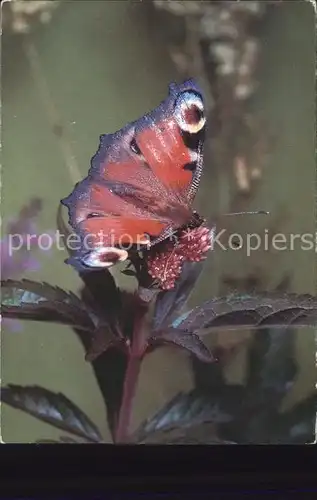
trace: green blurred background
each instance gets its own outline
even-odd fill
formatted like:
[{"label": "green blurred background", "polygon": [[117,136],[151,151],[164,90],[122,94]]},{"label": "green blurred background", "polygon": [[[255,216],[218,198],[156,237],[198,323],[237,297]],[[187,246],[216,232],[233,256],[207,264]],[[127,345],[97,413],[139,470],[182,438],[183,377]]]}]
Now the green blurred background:
[{"label": "green blurred background", "polygon": [[[93,1],[63,2],[48,25],[35,25],[28,37],[37,54],[41,67],[33,66],[21,36],[14,36],[4,29],[2,52],[2,231],[8,220],[33,196],[41,196],[45,202],[39,221],[40,230],[55,229],[56,211],[59,200],[71,192],[77,167],[81,176],[85,176],[92,156],[97,148],[100,134],[114,131],[153,108],[166,97],[168,83],[182,80],[170,58],[167,45],[154,34],[144,2]],[[274,218],[281,217],[282,222],[278,232],[293,233],[315,233],[316,168],[315,159],[315,34],[313,6],[305,2],[287,2],[267,19],[261,38],[262,52],[261,78],[252,106],[263,114],[275,132],[275,143],[255,197],[242,208],[269,210]],[[63,393],[83,409],[100,428],[105,438],[109,438],[104,405],[90,365],[84,361],[84,352],[75,335],[66,327],[25,322],[22,333],[14,333],[2,328],[1,354],[2,384],[40,385],[51,390]],[[266,268],[269,289],[274,287],[287,272],[292,275],[292,291],[303,293],[316,293],[316,253],[297,249],[292,252],[276,252],[268,256],[258,252],[248,258],[243,251],[214,252],[210,254],[205,270],[192,299],[196,303],[217,292],[222,271],[241,278],[258,263]],[[134,425],[150,415],[179,390],[189,388],[192,380],[186,355],[170,349],[162,349],[149,356],[144,363],[136,400]],[[1,410],[1,429],[3,442],[32,442],[37,439],[58,438],[61,432],[3,404]],[[314,390],[316,378],[314,331],[303,329],[298,332],[298,358],[301,368],[298,380],[285,405],[302,398]],[[76,291],[81,284],[74,270],[63,263],[67,253],[55,251],[49,256],[39,256],[43,265],[40,271],[24,276]],[[200,211],[209,216],[222,210],[226,204],[219,196],[219,182],[223,187],[228,181],[228,171],[223,170],[223,179],[214,180],[212,162],[205,166],[204,180],[197,201]],[[232,232],[261,232],[272,223],[265,217],[231,218],[227,225]],[[232,380],[243,379],[242,362],[239,358],[228,375]],[[59,138],[51,123],[56,111],[64,128],[63,140]],[[124,286],[134,286],[130,279],[119,277]],[[45,97],[48,88],[51,95]]]}]

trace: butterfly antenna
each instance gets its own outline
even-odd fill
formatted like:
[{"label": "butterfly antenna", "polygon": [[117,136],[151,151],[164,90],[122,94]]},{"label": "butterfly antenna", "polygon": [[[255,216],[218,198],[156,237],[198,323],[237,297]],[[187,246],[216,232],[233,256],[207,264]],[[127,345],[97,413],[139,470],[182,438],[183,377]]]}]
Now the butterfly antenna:
[{"label": "butterfly antenna", "polygon": [[251,211],[239,212],[235,212],[224,214],[222,215],[225,216],[229,216],[246,215],[269,215],[270,213],[270,212],[262,210],[257,210],[259,211]]}]

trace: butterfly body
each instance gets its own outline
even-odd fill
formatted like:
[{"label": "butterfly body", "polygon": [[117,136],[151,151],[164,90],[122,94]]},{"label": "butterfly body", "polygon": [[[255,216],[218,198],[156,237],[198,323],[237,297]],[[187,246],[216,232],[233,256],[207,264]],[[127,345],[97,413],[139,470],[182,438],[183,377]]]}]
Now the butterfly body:
[{"label": "butterfly body", "polygon": [[181,228],[200,226],[203,220],[192,210],[192,203],[198,187],[203,165],[203,147],[205,126],[204,105],[201,91],[194,81],[190,80],[180,85],[170,84],[168,97],[154,110],[112,134],[101,135],[98,150],[91,160],[91,167],[86,178],[77,184],[71,194],[61,202],[68,207],[70,225],[81,238],[81,245],[71,263],[86,267],[106,267],[127,258],[126,248],[131,245],[152,246],[172,235]]}]

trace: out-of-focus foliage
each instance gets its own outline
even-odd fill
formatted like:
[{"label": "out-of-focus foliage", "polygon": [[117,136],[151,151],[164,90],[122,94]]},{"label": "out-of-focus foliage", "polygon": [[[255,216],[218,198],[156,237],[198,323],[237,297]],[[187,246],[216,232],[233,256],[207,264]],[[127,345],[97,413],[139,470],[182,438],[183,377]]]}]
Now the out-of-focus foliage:
[{"label": "out-of-focus foliage", "polygon": [[10,29],[13,34],[26,34],[30,32],[33,26],[37,23],[41,23],[46,24],[50,22],[54,11],[60,4],[60,0],[11,0],[10,2],[6,2],[4,9],[2,5],[2,17],[3,26]]},{"label": "out-of-focus foliage", "polygon": [[195,76],[200,82],[206,95],[210,116],[214,125],[212,135],[210,139],[214,169],[226,167],[232,169],[238,194],[250,194],[261,177],[272,147],[273,138],[272,134],[262,117],[250,111],[249,104],[258,87],[258,73],[261,62],[262,47],[259,32],[269,10],[279,4],[270,7],[267,2],[251,1],[222,1],[152,0],[159,16],[156,25],[169,49],[170,56],[179,71],[184,77]]},{"label": "out-of-focus foliage", "polygon": [[[41,267],[41,263],[38,257],[38,252],[48,255],[51,253],[47,250],[43,251],[39,245],[39,233],[36,221],[42,209],[42,200],[35,198],[21,209],[17,217],[12,217],[9,221],[0,242],[1,260],[1,280],[12,279],[18,279],[27,272],[35,272]],[[20,331],[23,325],[18,321],[14,319],[4,319],[2,323],[12,331]],[[46,233],[51,237],[50,230]]]}]

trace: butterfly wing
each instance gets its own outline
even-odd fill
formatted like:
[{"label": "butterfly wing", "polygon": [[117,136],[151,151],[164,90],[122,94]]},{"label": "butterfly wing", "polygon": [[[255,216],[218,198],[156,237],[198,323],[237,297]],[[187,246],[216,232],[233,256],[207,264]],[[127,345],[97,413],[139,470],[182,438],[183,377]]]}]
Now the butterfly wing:
[{"label": "butterfly wing", "polygon": [[115,133],[101,136],[99,149],[93,158],[89,175],[98,175],[103,178],[107,179],[111,178],[131,183],[143,189],[150,189],[157,197],[167,199],[171,202],[176,200],[186,205],[191,205],[199,184],[203,166],[203,150],[206,119],[204,113],[204,105],[201,90],[192,79],[180,85],[171,84],[168,98],[151,112]]},{"label": "butterfly wing", "polygon": [[[201,93],[193,81],[188,81],[181,85],[171,85],[169,96],[153,111],[115,133],[101,136],[98,150],[92,159],[88,177],[76,185],[70,196],[61,202],[69,209],[69,223],[80,236],[82,242],[89,237],[92,249],[98,250],[97,261],[103,249],[107,249],[102,257],[108,266],[107,255],[120,245],[123,234],[129,235],[129,241],[134,244],[151,240],[155,242],[164,238],[174,230],[187,223],[192,215],[191,203],[197,189],[202,169],[202,152],[205,123]],[[82,246],[78,254],[81,259],[87,252]],[[103,234],[101,244],[98,234],[101,230]]]},{"label": "butterfly wing", "polygon": [[149,237],[158,237],[166,227],[167,223],[153,217],[151,213],[145,211],[143,207],[139,208],[122,197],[115,194],[103,180],[88,177],[77,184],[69,197],[62,200],[63,204],[69,208],[69,222],[78,237],[70,249],[74,252],[74,257],[68,261],[82,271],[82,264],[92,267],[107,267],[115,263],[119,260],[125,260],[128,256],[126,250],[133,245],[149,245]]},{"label": "butterfly wing", "polygon": [[199,184],[203,166],[203,149],[206,119],[204,113],[204,105],[201,91],[194,82],[191,80],[181,85],[171,84],[168,98],[156,109],[137,122],[135,129],[135,141],[146,162],[160,181],[170,190],[178,194],[181,199],[189,206],[191,205]]}]

